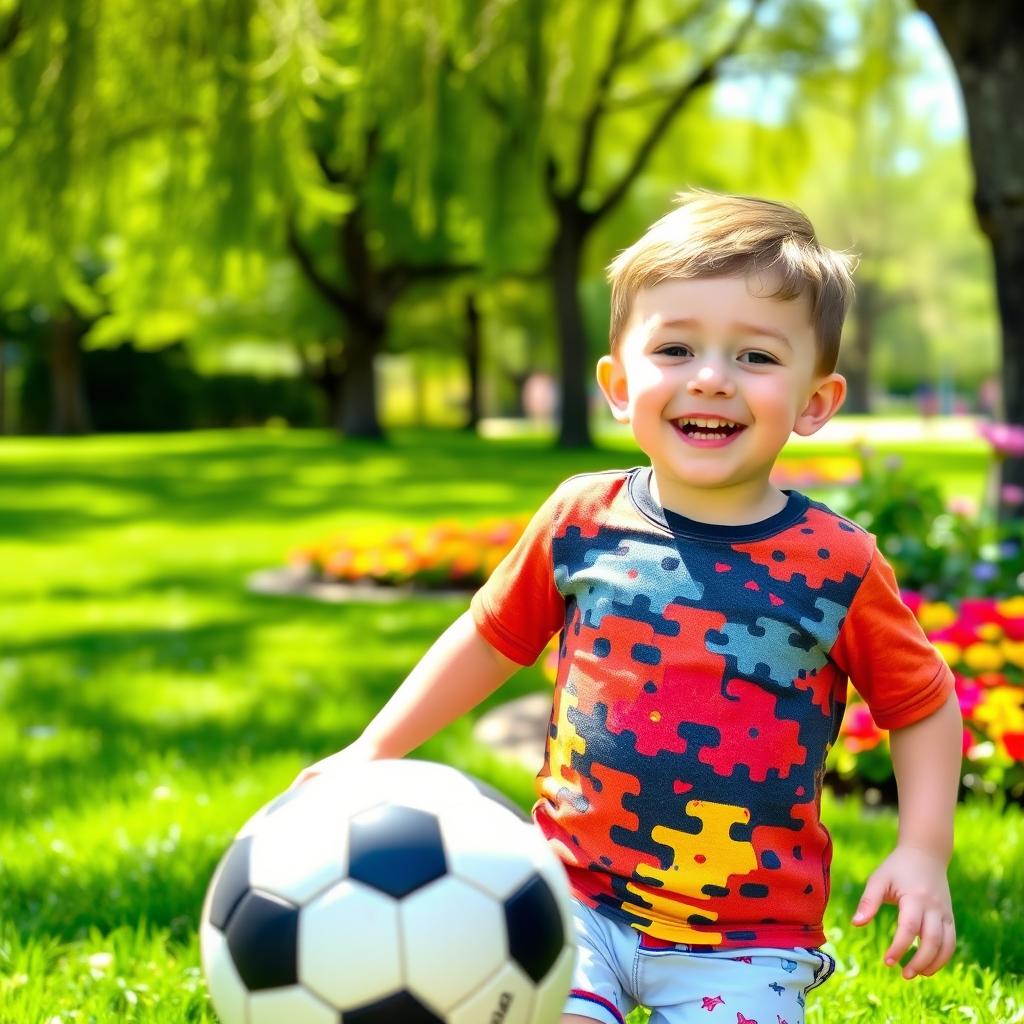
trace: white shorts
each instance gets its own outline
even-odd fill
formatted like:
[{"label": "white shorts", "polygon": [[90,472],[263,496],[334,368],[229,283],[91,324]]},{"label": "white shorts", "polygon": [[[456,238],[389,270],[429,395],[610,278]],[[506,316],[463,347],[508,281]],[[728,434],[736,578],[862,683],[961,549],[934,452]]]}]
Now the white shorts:
[{"label": "white shorts", "polygon": [[604,1024],[624,1024],[624,1019],[638,1004],[651,1010],[650,1024],[764,1024],[804,1024],[805,994],[828,979],[836,966],[833,958],[819,949],[803,948],[787,949],[756,947],[709,951],[681,944],[665,948],[643,946],[641,932],[600,914],[574,899],[574,917],[579,954],[565,1013],[583,1016]]}]

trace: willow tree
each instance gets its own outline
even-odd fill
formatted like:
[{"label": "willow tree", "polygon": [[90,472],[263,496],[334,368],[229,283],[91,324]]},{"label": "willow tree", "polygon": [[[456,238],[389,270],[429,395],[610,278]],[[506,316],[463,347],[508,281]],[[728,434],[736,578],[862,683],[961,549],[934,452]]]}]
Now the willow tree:
[{"label": "willow tree", "polygon": [[[230,244],[238,244],[245,217],[237,214],[248,205],[246,131],[225,134],[201,152],[190,144],[219,111],[239,108],[246,100],[234,77],[217,74],[231,56],[244,56],[245,26],[250,16],[250,0],[230,0],[216,8],[158,0],[142,8],[128,0],[34,0],[16,7],[5,30],[0,65],[0,158],[4,166],[0,205],[7,240],[0,261],[6,283],[4,309],[31,308],[34,318],[48,323],[48,353],[53,383],[53,429],[73,434],[89,429],[89,416],[81,381],[81,342],[92,326],[110,314],[119,301],[108,274],[112,269],[155,302],[162,289],[175,290],[175,267],[191,264],[178,242],[179,235],[200,220]],[[208,168],[217,165],[237,184],[231,194],[206,195],[195,203]],[[125,259],[118,240],[125,237],[147,240]]]},{"label": "willow tree", "polygon": [[457,199],[474,112],[446,83],[456,17],[447,22],[408,4],[349,3],[343,7],[288,0],[277,5],[241,0],[187,6],[159,0],[142,8],[126,0],[41,0],[16,10],[0,28],[0,148],[6,165],[0,205],[11,246],[1,258],[9,285],[5,302],[44,308],[52,319],[52,363],[62,430],[88,429],[78,370],[81,339],[168,342],[193,333],[204,306],[223,294],[252,298],[276,256],[290,252],[296,266],[332,311],[340,350],[339,425],[354,435],[379,436],[372,365],[386,333],[390,308],[412,283],[467,269],[474,243],[470,212]]},{"label": "willow tree", "polygon": [[[518,53],[532,69],[532,90],[526,94],[532,123],[528,138],[508,133],[494,181],[503,182],[514,172],[530,181],[535,198],[531,204],[519,188],[519,208],[536,214],[529,225],[541,246],[538,269],[549,283],[558,337],[561,378],[561,445],[578,446],[590,444],[587,410],[589,360],[578,286],[587,246],[596,228],[622,205],[668,139],[685,147],[685,140],[673,128],[712,84],[728,75],[785,71],[796,76],[830,67],[833,58],[826,6],[813,0],[746,0],[744,4],[639,2],[635,0],[569,0],[563,4],[539,6],[536,18],[507,32],[511,45],[475,70],[496,117],[509,122],[524,95],[506,87],[504,63]],[[683,151],[679,160],[681,186],[690,163]],[[487,221],[502,238],[502,217]]]}]

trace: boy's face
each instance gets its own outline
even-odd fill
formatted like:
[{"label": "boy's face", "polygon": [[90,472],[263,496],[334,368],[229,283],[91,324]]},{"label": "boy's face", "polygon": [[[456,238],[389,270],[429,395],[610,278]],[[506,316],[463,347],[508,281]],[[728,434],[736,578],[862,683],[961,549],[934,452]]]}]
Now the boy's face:
[{"label": "boy's face", "polygon": [[[788,301],[770,298],[773,282],[748,276],[670,280],[638,292],[631,314],[615,353],[598,361],[598,380],[617,420],[629,423],[635,438],[653,464],[662,504],[681,512],[692,507],[697,493],[714,489],[718,512],[734,499],[737,510],[764,502],[770,492],[768,478],[776,458],[793,431],[812,435],[838,410],[845,394],[845,380],[837,374],[819,375],[816,370],[817,352],[807,296]],[[711,424],[686,422],[693,417]]]}]

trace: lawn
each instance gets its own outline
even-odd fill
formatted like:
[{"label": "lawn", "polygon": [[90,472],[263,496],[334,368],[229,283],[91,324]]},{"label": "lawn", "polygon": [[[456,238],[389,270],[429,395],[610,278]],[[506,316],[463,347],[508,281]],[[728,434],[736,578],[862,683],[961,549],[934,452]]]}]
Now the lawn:
[{"label": "lawn", "polygon": [[[0,444],[0,636],[0,1022],[212,1022],[198,965],[195,929],[205,884],[234,831],[250,813],[289,783],[301,766],[351,740],[466,599],[439,599],[339,606],[249,595],[243,587],[248,572],[282,563],[291,549],[368,518],[398,524],[526,512],[569,473],[635,462],[620,442],[590,453],[564,453],[527,439],[485,443],[462,435],[406,431],[385,447],[342,442],[328,433],[251,431],[141,437],[102,437],[78,441],[11,439]],[[1024,820],[1019,812],[973,804],[961,809],[952,880],[962,942],[955,962],[937,977],[907,983],[880,964],[893,924],[891,910],[879,926],[856,932],[847,925],[865,878],[895,836],[893,814],[827,799],[837,857],[828,927],[841,972],[810,1002],[809,1021],[1024,1021]],[[431,741],[420,753],[474,772],[529,805],[531,775],[475,744],[466,719]],[[980,494],[985,466],[983,448],[922,446],[902,451],[909,466],[940,478],[948,493]],[[539,670],[524,670],[494,701],[546,687]]]}]

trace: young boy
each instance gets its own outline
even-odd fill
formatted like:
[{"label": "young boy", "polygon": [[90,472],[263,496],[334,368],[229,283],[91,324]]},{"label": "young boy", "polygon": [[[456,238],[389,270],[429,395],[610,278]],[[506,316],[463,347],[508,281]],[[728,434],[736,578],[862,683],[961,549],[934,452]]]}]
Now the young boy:
[{"label": "young boy", "polygon": [[612,264],[611,353],[598,361],[597,379],[616,419],[628,424],[651,466],[576,476],[559,485],[466,612],[442,635],[354,745],[306,770],[300,779],[355,757],[400,757],[483,699],[561,632],[560,660],[535,820],[565,864],[574,898],[580,957],[562,1024],[619,1024],[638,1003],[652,1009],[651,1024],[707,1020],[741,1024],[802,1024],[805,993],[826,980],[835,965],[821,949],[832,843],[818,816],[825,754],[838,735],[850,678],[890,738],[900,802],[899,842],[869,879],[853,923],[868,923],[884,901],[899,905],[898,925],[884,960],[892,966],[919,940],[902,976],[933,975],[953,954],[955,935],[947,878],[961,750],[961,721],[950,672],[900,599],[895,579],[871,535],[806,496],[771,485],[771,468],[791,433],[813,435],[840,409],[847,385],[834,370],[843,321],[854,290],[846,257],[820,246],[805,215],[780,203],[695,190]]}]

